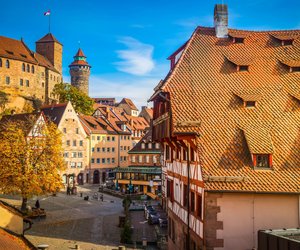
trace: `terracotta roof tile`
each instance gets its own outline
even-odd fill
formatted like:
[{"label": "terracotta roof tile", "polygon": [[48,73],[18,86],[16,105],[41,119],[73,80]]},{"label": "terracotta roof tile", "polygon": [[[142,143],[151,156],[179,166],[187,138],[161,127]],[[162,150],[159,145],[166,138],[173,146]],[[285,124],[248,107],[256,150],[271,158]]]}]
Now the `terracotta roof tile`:
[{"label": "terracotta roof tile", "polygon": [[0,229],[0,246],[1,250],[10,250],[14,249],[23,250],[27,250],[36,249],[25,237],[16,235],[5,230],[1,228]]},{"label": "terracotta roof tile", "polygon": [[83,52],[81,48],[79,48],[75,56],[78,57],[86,57]]},{"label": "terracotta roof tile", "polygon": [[125,98],[123,98],[119,104],[125,104],[129,105],[130,108],[134,110],[138,110],[134,103],[133,103],[131,99]]},{"label": "terracotta roof tile", "polygon": [[67,103],[62,103],[64,104],[56,104],[48,105],[41,107],[41,112],[42,110],[46,118],[47,119],[52,122],[56,124],[57,125],[59,124],[62,118],[66,108],[67,107]]},{"label": "terracotta roof tile", "polygon": [[[232,43],[231,38],[225,39],[216,38],[214,28],[198,27],[188,42],[181,57],[174,68],[156,90],[156,94],[160,92],[170,92],[172,119],[172,133],[193,132],[199,134],[196,138],[203,174],[206,179],[205,186],[206,190],[269,192],[300,192],[300,156],[299,152],[300,144],[300,103],[294,103],[290,94],[291,89],[296,93],[300,93],[300,73],[291,73],[278,61],[283,60],[294,60],[300,58],[300,30],[288,31],[242,31],[229,29],[229,32],[241,33],[246,36],[243,44]],[[269,170],[254,170],[250,151],[260,151],[259,139],[268,152],[273,151],[273,168]],[[228,61],[224,60],[224,55],[235,55],[242,58],[248,55],[252,55],[254,60],[249,68],[249,72],[237,72]],[[240,98],[233,93],[259,89],[261,97],[256,107],[252,109],[244,108]],[[269,34],[278,36],[285,35],[296,37],[292,46],[280,46]],[[222,176],[241,178],[240,181],[218,181],[208,178]],[[185,121],[199,121],[198,126],[180,126]],[[247,130],[248,124],[260,131]],[[268,128],[267,132],[259,128]],[[245,96],[241,98],[249,98]]]},{"label": "terracotta roof tile", "polygon": [[49,33],[47,34],[43,37],[37,41],[35,42],[38,43],[52,42],[56,42],[60,44],[61,44],[54,36],[52,33]]}]

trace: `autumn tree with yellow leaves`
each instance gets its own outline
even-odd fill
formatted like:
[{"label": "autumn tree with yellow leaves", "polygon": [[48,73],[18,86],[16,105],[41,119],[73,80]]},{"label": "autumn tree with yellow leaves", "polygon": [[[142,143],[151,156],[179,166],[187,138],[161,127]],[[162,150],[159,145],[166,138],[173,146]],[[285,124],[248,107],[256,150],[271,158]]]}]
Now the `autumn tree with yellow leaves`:
[{"label": "autumn tree with yellow leaves", "polygon": [[9,119],[14,116],[4,116],[0,122],[0,193],[9,194],[19,194],[22,198],[22,211],[26,210],[27,203],[27,199],[36,195],[43,195],[49,193],[56,193],[62,186],[62,181],[59,172],[65,168],[61,139],[61,134],[57,129],[56,125],[52,123],[46,124],[39,114],[37,119],[34,115],[30,116],[25,114],[22,119]]}]

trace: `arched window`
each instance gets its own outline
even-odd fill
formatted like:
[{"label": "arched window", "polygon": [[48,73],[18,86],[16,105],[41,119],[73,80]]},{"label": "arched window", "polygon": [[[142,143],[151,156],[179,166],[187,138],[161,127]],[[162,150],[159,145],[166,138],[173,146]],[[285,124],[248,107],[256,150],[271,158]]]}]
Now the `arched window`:
[{"label": "arched window", "polygon": [[2,67],[2,59],[0,57],[0,67]]},{"label": "arched window", "polygon": [[30,72],[30,66],[31,65],[27,64],[27,72]]},{"label": "arched window", "polygon": [[23,63],[22,66],[22,71],[25,72],[25,63]]},{"label": "arched window", "polygon": [[34,73],[35,71],[33,64],[31,67],[31,73]]},{"label": "arched window", "polygon": [[10,68],[10,64],[9,60],[6,60],[6,68]]}]

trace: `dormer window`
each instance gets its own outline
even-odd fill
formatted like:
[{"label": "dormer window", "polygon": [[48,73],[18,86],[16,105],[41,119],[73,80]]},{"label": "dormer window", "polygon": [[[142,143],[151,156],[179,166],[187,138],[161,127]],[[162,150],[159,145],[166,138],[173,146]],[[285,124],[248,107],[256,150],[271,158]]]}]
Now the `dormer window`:
[{"label": "dormer window", "polygon": [[233,42],[236,43],[244,43],[244,38],[233,38]]},{"label": "dormer window", "polygon": [[241,72],[245,72],[249,71],[249,66],[247,65],[240,65],[242,66],[237,65],[237,71]]},{"label": "dormer window", "polygon": [[272,165],[272,155],[270,154],[256,154],[254,155],[253,156],[253,163],[254,167],[259,168],[270,168]]},{"label": "dormer window", "polygon": [[287,67],[288,67],[290,73],[299,72],[300,72],[300,60],[295,60],[291,59],[293,60],[285,60],[279,61],[283,64]]},{"label": "dormer window", "polygon": [[244,104],[245,107],[248,108],[254,108],[256,106],[256,102],[254,101],[245,101]]},{"label": "dormer window", "polygon": [[281,45],[282,46],[289,46],[293,45],[294,39],[297,38],[290,35],[282,34],[272,34],[272,37],[276,39]]}]

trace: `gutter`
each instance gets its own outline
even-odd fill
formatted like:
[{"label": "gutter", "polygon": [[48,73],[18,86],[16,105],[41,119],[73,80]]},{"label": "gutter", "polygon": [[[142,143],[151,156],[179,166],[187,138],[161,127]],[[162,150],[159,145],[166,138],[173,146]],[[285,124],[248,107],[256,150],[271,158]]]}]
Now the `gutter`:
[{"label": "gutter", "polygon": [[296,193],[290,192],[273,192],[257,191],[242,191],[226,190],[206,190],[206,189],[203,191],[210,193],[237,193],[254,194],[270,194],[287,195],[299,195],[299,207],[300,205],[300,192],[294,192]]}]

